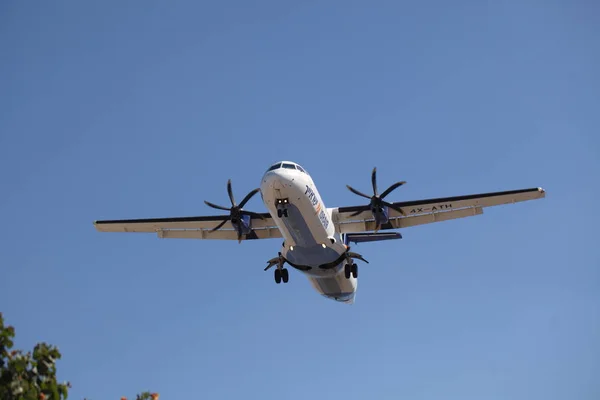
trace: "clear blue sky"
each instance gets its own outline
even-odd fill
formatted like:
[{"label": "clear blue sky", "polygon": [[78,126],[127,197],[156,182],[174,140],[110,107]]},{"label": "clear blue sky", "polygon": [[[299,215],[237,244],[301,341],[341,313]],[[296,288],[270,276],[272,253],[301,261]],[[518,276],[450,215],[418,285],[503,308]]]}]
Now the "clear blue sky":
[{"label": "clear blue sky", "polygon": [[[600,259],[598,246],[600,150],[600,33],[596,1],[538,1],[494,2],[277,2],[134,1],[130,2],[3,1],[0,7],[0,218],[0,309],[17,329],[17,347],[29,348],[41,340],[59,345],[63,353],[58,373],[73,383],[72,399],[108,400],[146,389],[161,392],[161,399],[232,398],[279,399],[571,399],[600,399]],[[225,182],[231,178],[238,197],[256,187],[269,163],[282,159],[296,160],[310,171],[328,207],[360,204],[362,200],[345,189],[346,183],[367,191],[371,169],[377,165],[381,187],[401,179],[409,182],[393,194],[394,201],[543,186],[548,192],[545,200],[487,209],[483,216],[406,229],[402,241],[359,245],[369,264],[362,267],[356,304],[350,307],[317,296],[301,274],[293,270],[288,285],[275,285],[271,272],[262,272],[267,260],[275,255],[280,241],[237,242],[165,241],[149,235],[97,233],[91,225],[94,219],[160,217],[214,214],[202,200],[227,204]],[[257,196],[247,208],[265,211]]]}]

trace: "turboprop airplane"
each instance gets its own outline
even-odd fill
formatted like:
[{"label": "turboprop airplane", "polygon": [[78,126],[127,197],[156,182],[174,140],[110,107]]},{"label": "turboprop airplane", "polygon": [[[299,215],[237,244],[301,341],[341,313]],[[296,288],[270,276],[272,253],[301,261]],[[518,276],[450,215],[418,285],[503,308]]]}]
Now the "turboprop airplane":
[{"label": "turboprop airplane", "polygon": [[[230,212],[224,215],[145,219],[101,220],[94,222],[96,229],[103,232],[148,232],[157,234],[159,238],[217,239],[238,241],[275,238],[283,239],[277,256],[268,261],[265,271],[274,266],[274,279],[277,284],[289,282],[289,273],[286,264],[303,273],[317,292],[326,297],[344,303],[353,303],[357,288],[358,267],[355,260],[367,262],[362,255],[352,251],[349,244],[402,238],[401,233],[391,230],[483,214],[486,207],[544,198],[546,192],[541,188],[535,188],[399,202],[389,202],[384,199],[406,181],[396,182],[379,194],[375,167],[371,179],[373,194],[369,195],[347,186],[351,192],[366,199],[370,203],[343,207],[327,208],[324,203],[310,175],[299,164],[288,161],[280,161],[270,166],[263,176],[260,187],[249,192],[238,205],[235,200],[230,180],[226,183],[231,206],[225,207],[205,201],[212,208]],[[242,209],[256,193],[260,193],[268,212],[259,213]]]}]

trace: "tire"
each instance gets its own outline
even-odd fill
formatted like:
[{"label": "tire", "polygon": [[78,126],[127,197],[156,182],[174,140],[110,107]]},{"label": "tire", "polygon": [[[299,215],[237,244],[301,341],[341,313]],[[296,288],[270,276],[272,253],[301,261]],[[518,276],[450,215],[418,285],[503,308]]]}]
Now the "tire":
[{"label": "tire", "polygon": [[278,284],[280,284],[282,279],[281,272],[279,269],[275,269],[274,275],[275,281]]},{"label": "tire", "polygon": [[287,268],[283,268],[281,272],[283,283],[287,283],[289,279],[289,273]]}]

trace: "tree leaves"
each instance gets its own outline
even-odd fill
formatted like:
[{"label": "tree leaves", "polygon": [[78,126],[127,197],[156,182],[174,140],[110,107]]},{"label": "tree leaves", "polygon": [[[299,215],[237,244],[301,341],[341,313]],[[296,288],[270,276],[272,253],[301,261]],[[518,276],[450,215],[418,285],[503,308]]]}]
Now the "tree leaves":
[{"label": "tree leaves", "polygon": [[136,396],[136,400],[157,400],[159,399],[159,395],[156,393],[152,393],[148,391],[140,393]]},{"label": "tree leaves", "polygon": [[[20,350],[12,350],[14,345],[15,329],[11,326],[5,326],[3,316],[0,311],[0,400],[66,400],[68,396],[68,390],[71,386],[70,382],[58,383],[56,376],[56,361],[61,359],[61,354],[57,347],[43,342],[36,345],[33,352],[24,353]],[[136,400],[159,400],[158,393],[143,392],[137,395]]]},{"label": "tree leaves", "polygon": [[2,313],[0,313],[0,399],[5,400],[67,400],[69,383],[58,383],[56,377],[56,361],[62,357],[57,347],[44,343],[39,343],[34,347],[33,354],[30,352],[24,353],[20,350],[12,350],[14,343],[15,329],[11,326],[5,326]]}]

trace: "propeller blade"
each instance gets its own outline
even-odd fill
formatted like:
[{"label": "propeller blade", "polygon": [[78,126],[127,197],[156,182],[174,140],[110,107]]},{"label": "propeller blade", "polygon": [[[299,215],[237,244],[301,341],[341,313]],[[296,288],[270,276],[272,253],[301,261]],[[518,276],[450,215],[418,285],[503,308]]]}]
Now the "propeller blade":
[{"label": "propeller blade", "polygon": [[220,224],[215,227],[216,228],[211,229],[211,232],[213,232],[221,228],[228,220],[228,218],[227,217],[223,217],[225,218]]},{"label": "propeller blade", "polygon": [[239,205],[240,208],[242,208],[256,193],[260,191],[260,188],[256,188],[246,195],[246,196]]},{"label": "propeller blade", "polygon": [[348,185],[346,185],[349,190],[355,194],[368,199],[371,199],[371,196],[369,196],[355,189]]},{"label": "propeller blade", "polygon": [[230,211],[230,208],[225,207],[217,205],[216,205],[205,200],[204,203],[213,208],[226,211]]},{"label": "propeller blade", "polygon": [[366,211],[370,208],[366,207],[364,207],[364,209],[361,209],[355,212],[350,215],[351,216],[353,217],[358,215],[365,211]]},{"label": "propeller blade", "polygon": [[242,229],[241,224],[237,224],[237,229],[238,237],[237,235],[238,243],[241,243],[242,239]]},{"label": "propeller blade", "polygon": [[372,180],[372,184],[374,196],[378,196],[377,189],[376,171],[376,167],[374,168],[373,168],[371,180]]},{"label": "propeller blade", "polygon": [[388,202],[383,201],[382,203],[390,208],[394,209],[396,211],[402,215],[405,216],[405,214],[403,210],[401,208],[394,205]]},{"label": "propeller blade", "polygon": [[232,190],[231,179],[229,179],[227,183],[227,188],[228,194],[233,208],[234,207],[236,206],[235,201]]},{"label": "propeller blade", "polygon": [[254,212],[243,210],[242,209],[241,214],[250,215],[251,217],[258,218],[263,220],[266,218],[262,215]]},{"label": "propeller blade", "polygon": [[407,182],[405,181],[400,181],[402,182],[397,182],[392,185],[381,194],[380,198],[382,199],[386,197],[388,195],[394,190],[399,187],[405,184]]}]

